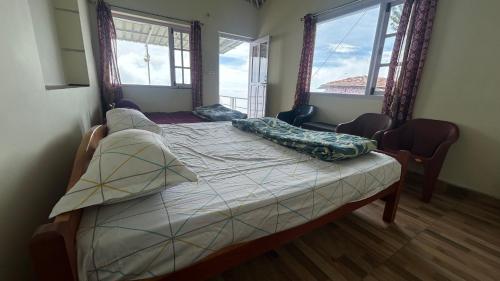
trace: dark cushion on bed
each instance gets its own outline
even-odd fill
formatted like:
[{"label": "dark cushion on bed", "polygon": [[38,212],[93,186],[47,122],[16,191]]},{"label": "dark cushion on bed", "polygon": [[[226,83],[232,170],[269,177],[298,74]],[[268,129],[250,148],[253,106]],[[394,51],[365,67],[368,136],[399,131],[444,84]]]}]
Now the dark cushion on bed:
[{"label": "dark cushion on bed", "polygon": [[205,119],[209,121],[230,121],[234,119],[243,119],[247,118],[247,114],[226,107],[220,104],[212,104],[214,105],[196,107],[193,113],[197,116]]},{"label": "dark cushion on bed", "polygon": [[131,101],[126,99],[119,100],[121,101],[116,102],[115,108],[125,108],[134,109],[139,111],[142,112],[142,111],[139,106],[135,103]]}]

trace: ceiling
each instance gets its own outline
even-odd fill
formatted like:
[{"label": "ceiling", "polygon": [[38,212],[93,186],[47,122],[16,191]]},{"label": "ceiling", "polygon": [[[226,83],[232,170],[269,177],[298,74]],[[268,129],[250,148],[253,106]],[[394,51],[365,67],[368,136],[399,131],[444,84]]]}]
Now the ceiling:
[{"label": "ceiling", "polygon": [[168,46],[168,37],[169,33],[167,27],[159,25],[154,25],[130,20],[117,17],[114,17],[113,19],[115,26],[118,41],[119,40],[123,40],[135,42],[140,43],[147,43],[153,45]]},{"label": "ceiling", "polygon": [[[122,40],[151,45],[169,46],[169,34],[168,27],[165,26],[147,23],[116,17],[113,18],[118,40]],[[220,37],[219,44],[219,52],[223,54],[233,49],[242,44],[242,41],[223,37]],[[180,40],[175,40],[180,35],[174,32],[174,43]],[[187,46],[189,43],[188,38],[182,38],[185,39],[184,45]]]}]

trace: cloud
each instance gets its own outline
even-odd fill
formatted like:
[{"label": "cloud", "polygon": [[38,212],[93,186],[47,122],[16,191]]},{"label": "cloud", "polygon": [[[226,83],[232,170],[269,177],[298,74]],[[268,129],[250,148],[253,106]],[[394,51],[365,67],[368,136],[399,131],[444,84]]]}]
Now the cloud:
[{"label": "cloud", "polygon": [[170,72],[170,62],[169,51],[168,47],[149,45],[149,52],[151,60],[150,63],[150,67],[151,85],[171,85]]},{"label": "cloud", "polygon": [[316,92],[322,92],[323,90],[318,87],[325,83],[351,77],[366,75],[368,74],[371,57],[352,57],[350,58],[342,59],[338,59],[333,62],[337,65],[335,66],[322,67],[314,66],[312,71],[313,75],[311,81],[311,91]]},{"label": "cloud", "polygon": [[227,96],[247,98],[248,94],[249,49],[249,43],[244,43],[231,50],[224,54],[220,54],[219,75],[219,94],[223,96]]},{"label": "cloud", "polygon": [[148,84],[147,71],[147,67],[144,61],[144,45],[142,44],[118,40],[117,43],[117,54],[121,80],[125,84]]},{"label": "cloud", "polygon": [[248,94],[248,65],[235,66],[224,64],[219,65],[219,91],[220,95],[247,98]]},{"label": "cloud", "polygon": [[[117,54],[121,80],[125,84],[149,85],[147,64],[144,60],[145,52],[144,44],[126,41],[117,40]],[[171,85],[170,72],[170,60],[168,47],[149,45],[150,63],[150,76],[152,85]]]},{"label": "cloud", "polygon": [[360,48],[357,46],[344,43],[331,43],[329,44],[328,45],[328,49],[331,51],[338,53],[351,53],[355,52]]}]

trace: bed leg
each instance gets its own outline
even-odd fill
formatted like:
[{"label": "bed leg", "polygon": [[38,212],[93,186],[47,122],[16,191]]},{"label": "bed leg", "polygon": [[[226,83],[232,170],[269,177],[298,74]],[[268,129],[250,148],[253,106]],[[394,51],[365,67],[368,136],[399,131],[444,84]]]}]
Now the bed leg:
[{"label": "bed leg", "polygon": [[383,220],[386,222],[391,223],[394,221],[399,201],[399,192],[395,191],[395,192],[388,196],[384,198],[385,200],[385,206],[383,216]]},{"label": "bed leg", "polygon": [[[77,280],[76,275],[76,252],[74,252],[74,234],[69,227],[67,223],[49,223],[39,227],[33,236],[30,242],[30,248],[31,258],[34,270],[37,276],[37,280],[44,281],[73,281]],[[68,237],[73,237],[73,239],[68,239]]]},{"label": "bed leg", "polygon": [[389,195],[383,198],[385,202],[385,206],[383,216],[383,221],[390,223],[394,222],[398,206],[401,193],[403,189],[407,171],[408,164],[411,154],[407,151],[399,151],[395,157],[399,161],[401,165],[401,174],[399,182],[396,185],[393,192]]}]

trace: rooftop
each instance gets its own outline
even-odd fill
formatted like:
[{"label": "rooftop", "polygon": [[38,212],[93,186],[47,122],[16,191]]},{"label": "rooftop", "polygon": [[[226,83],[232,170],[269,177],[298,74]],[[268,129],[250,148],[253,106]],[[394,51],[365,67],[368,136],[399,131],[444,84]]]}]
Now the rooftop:
[{"label": "rooftop", "polygon": [[[368,78],[365,74],[365,76],[361,76],[351,77],[339,80],[328,82],[319,86],[320,89],[325,89],[333,87],[366,87],[366,86],[368,82]],[[387,80],[386,78],[377,78],[377,84],[376,82],[377,88],[385,88]]]}]

